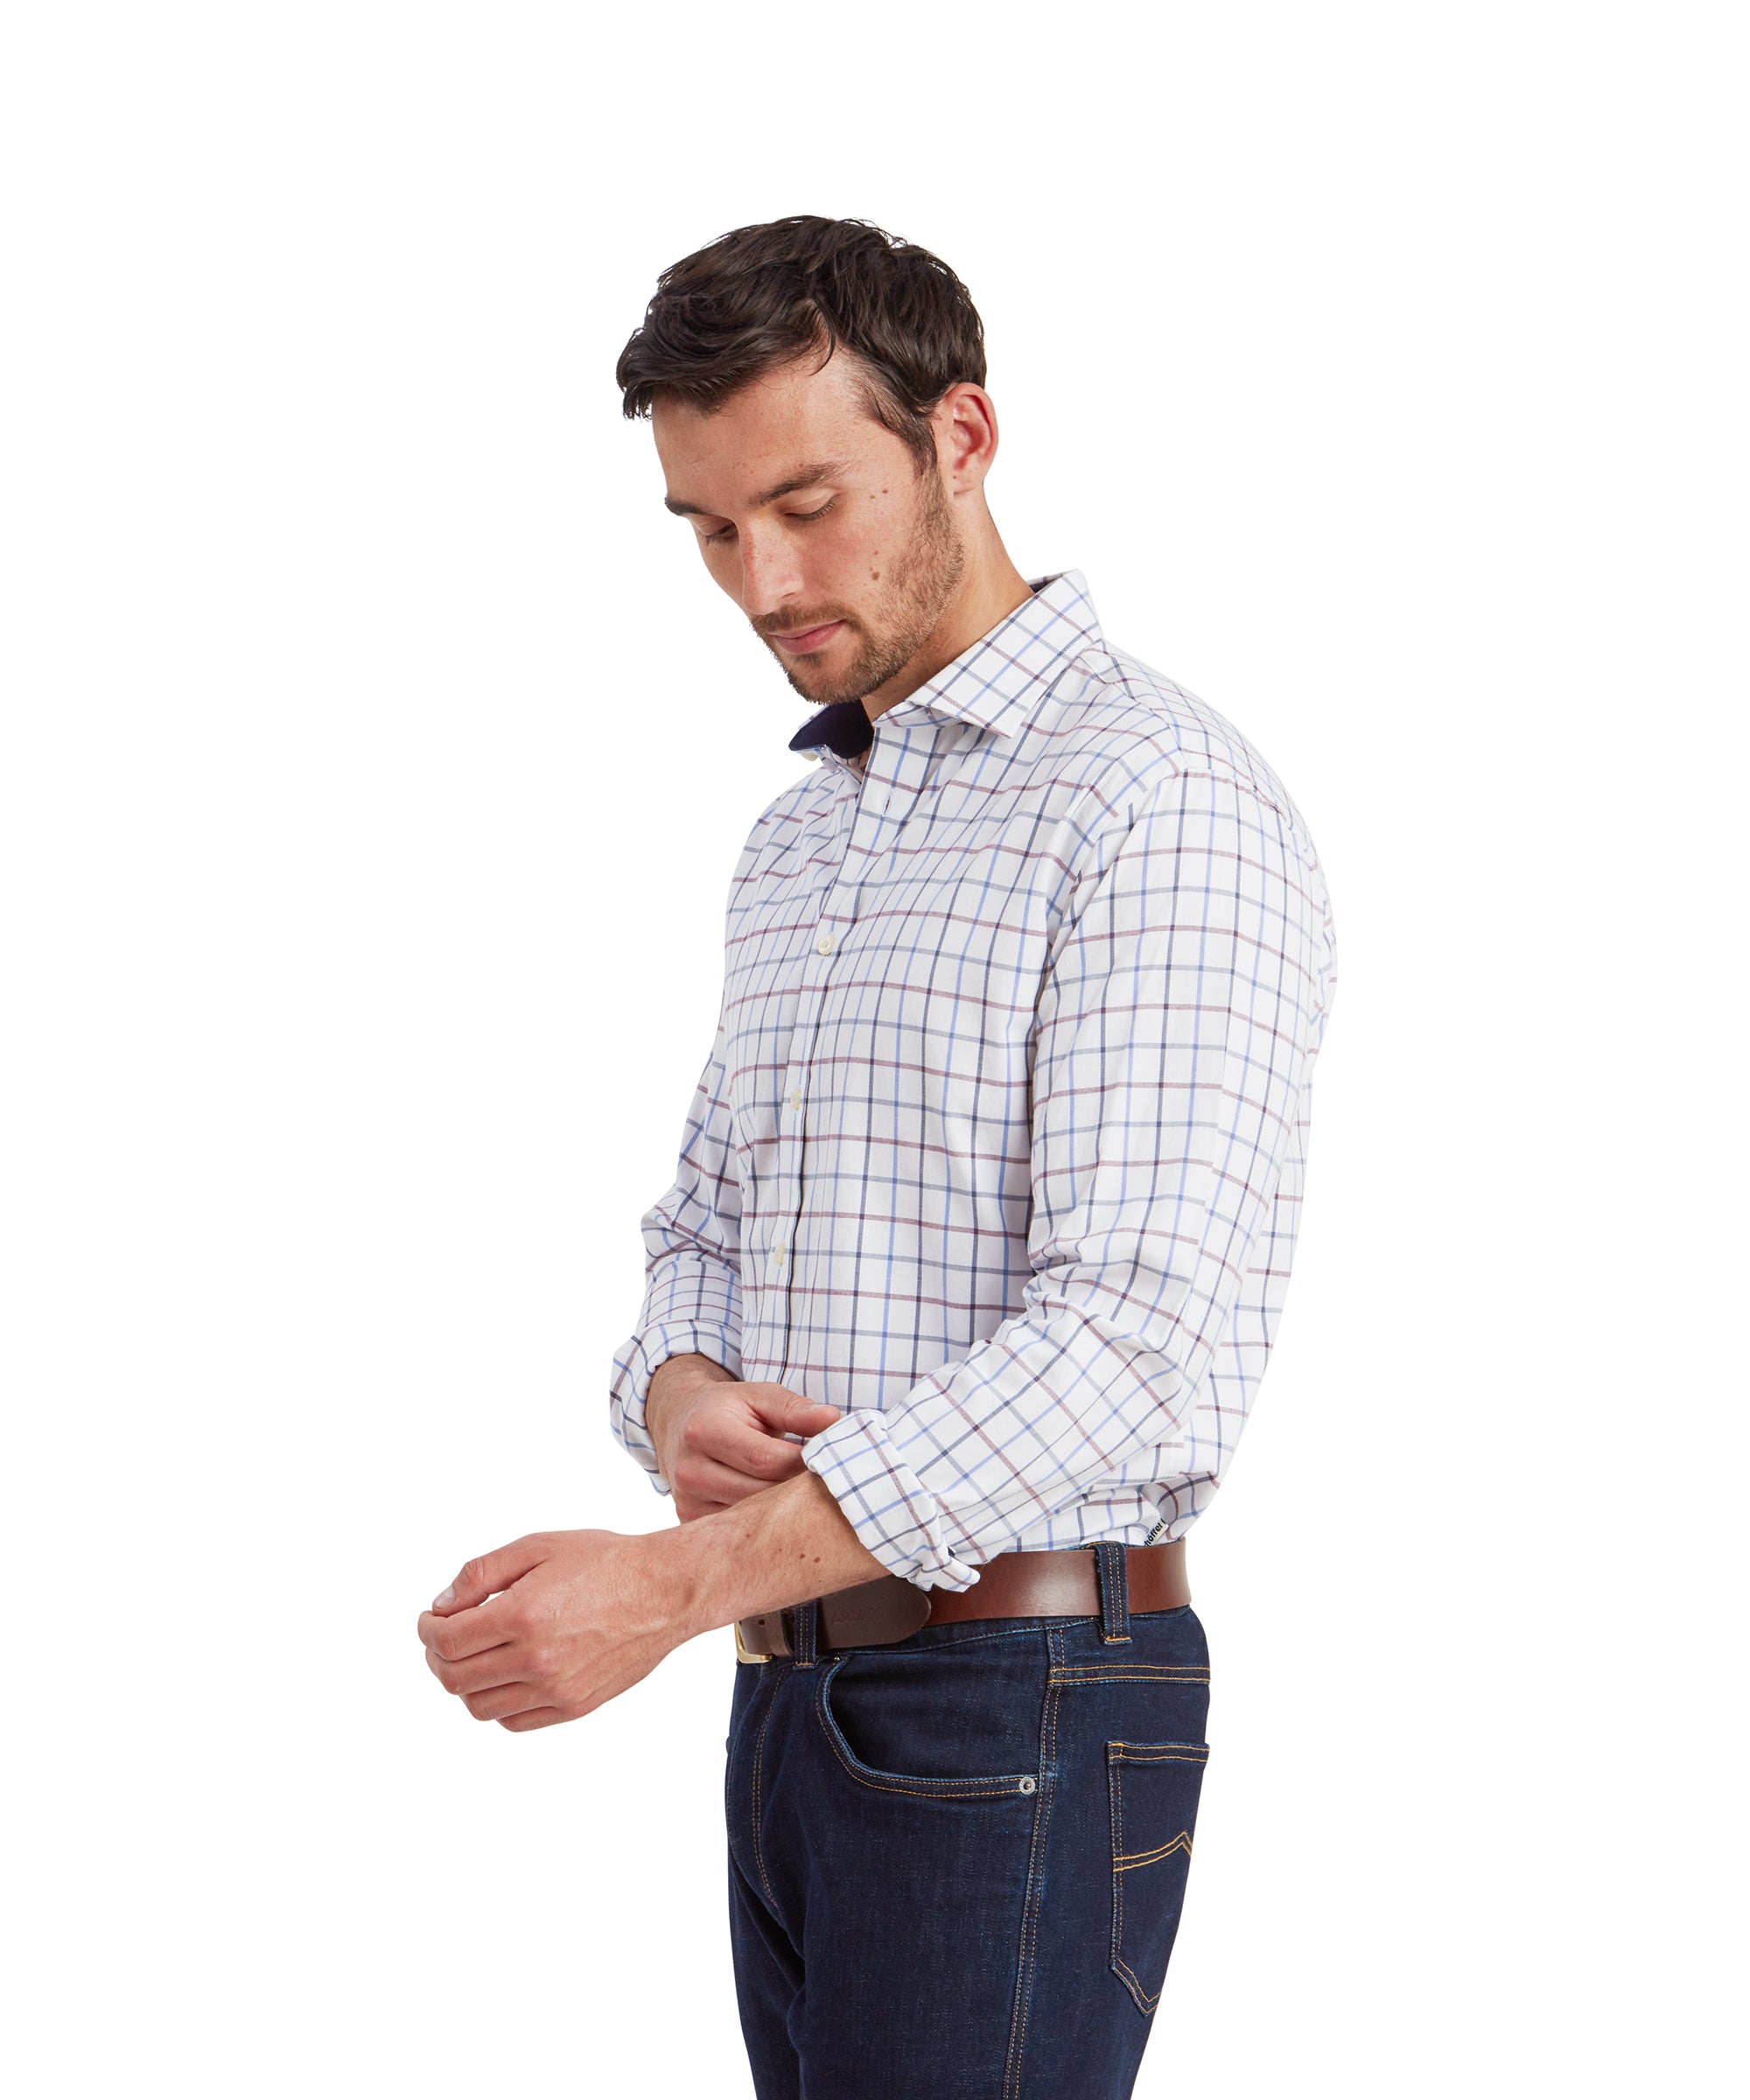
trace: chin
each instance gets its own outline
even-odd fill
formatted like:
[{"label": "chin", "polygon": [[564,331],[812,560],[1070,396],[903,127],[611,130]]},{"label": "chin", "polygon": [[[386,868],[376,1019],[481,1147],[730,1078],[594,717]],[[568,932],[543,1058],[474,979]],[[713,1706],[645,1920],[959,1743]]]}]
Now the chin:
[{"label": "chin", "polygon": [[798,694],[816,706],[840,704],[847,700],[861,699],[868,689],[865,682],[857,676],[855,664],[834,673],[825,666],[791,661],[777,657],[788,682]]}]

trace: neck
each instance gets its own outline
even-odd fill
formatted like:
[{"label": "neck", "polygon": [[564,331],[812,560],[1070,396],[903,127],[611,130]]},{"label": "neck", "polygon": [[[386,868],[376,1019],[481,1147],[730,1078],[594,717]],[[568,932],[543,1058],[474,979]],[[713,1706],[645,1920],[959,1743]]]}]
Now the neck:
[{"label": "neck", "polygon": [[924,645],[891,680],[863,697],[863,705],[872,721],[927,682],[1032,596],[1029,585],[1012,563],[986,510],[972,522],[965,541],[967,561],[961,584]]}]

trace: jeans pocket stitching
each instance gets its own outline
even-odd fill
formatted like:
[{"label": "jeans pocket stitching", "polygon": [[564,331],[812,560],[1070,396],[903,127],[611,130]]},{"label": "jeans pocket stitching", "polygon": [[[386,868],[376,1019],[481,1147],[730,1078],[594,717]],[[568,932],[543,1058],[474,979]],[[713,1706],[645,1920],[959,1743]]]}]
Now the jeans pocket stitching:
[{"label": "jeans pocket stitching", "polygon": [[763,1774],[763,1754],[766,1733],[776,1707],[775,1675],[766,1713],[761,1721],[755,1743],[751,1781],[751,1815],[752,1853],[766,1899],[775,1914],[777,1908],[764,1856],[761,1821],[761,1798]]},{"label": "jeans pocket stitching", "polygon": [[[1032,1999],[1038,1969],[1037,1949],[1043,1896],[1043,1860],[1055,1788],[1058,1712],[1060,1696],[1054,1681],[1054,1668],[1048,1668],[1040,1742],[1041,1778],[1030,1847],[1027,1884],[1009,2048],[1003,2089],[1004,2100],[1018,2100]],[[1049,1663],[1054,1667],[1062,1663],[1063,1636],[1060,1629],[1053,1629],[1046,1637]]]},{"label": "jeans pocket stitching", "polygon": [[1107,1745],[1112,1861],[1112,1918],[1110,1967],[1125,1986],[1144,2017],[1152,2016],[1165,1986],[1150,1993],[1124,1959],[1123,1952],[1125,1874],[1132,1869],[1155,1864],[1182,1852],[1188,1863],[1194,1848],[1191,1832],[1182,1829],[1165,1844],[1132,1855],[1124,1852],[1123,1788],[1120,1774],[1125,1764],[1146,1765],[1178,1762],[1202,1767],[1208,1763],[1208,1745],[1184,1743],[1140,1744],[1113,1740]]},{"label": "jeans pocket stitching", "polygon": [[822,1672],[816,1690],[816,1710],[829,1744],[849,1774],[859,1784],[872,1790],[944,1799],[994,1799],[1010,1796],[1030,1798],[1038,1791],[1039,1780],[1035,1774],[1018,1774],[965,1778],[934,1778],[887,1772],[868,1766],[857,1757],[838,1726],[830,1704],[830,1684],[846,1658],[840,1656]]},{"label": "jeans pocket stitching", "polygon": [[1206,1685],[1209,1683],[1209,1670],[1203,1667],[1149,1664],[1115,1658],[1093,1664],[1067,1666],[1053,1671],[1053,1681],[1064,1685],[1130,1682]]}]

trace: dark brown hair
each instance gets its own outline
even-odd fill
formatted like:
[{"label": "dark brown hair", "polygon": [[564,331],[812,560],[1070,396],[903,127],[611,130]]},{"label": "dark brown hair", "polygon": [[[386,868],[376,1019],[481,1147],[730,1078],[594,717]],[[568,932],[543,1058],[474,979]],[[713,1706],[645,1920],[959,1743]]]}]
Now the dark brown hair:
[{"label": "dark brown hair", "polygon": [[709,411],[763,373],[817,350],[822,362],[842,346],[866,367],[869,412],[909,446],[921,469],[936,459],[928,415],[948,388],[961,381],[984,384],[986,368],[982,322],[962,283],[937,256],[864,221],[803,215],[733,230],[662,271],[642,325],[630,338],[615,368],[627,418],[648,415],[655,398],[668,395]]}]

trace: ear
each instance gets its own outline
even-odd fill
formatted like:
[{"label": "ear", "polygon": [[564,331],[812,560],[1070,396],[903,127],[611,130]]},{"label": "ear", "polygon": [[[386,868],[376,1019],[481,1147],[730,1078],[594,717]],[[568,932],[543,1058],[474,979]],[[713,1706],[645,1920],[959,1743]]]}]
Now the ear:
[{"label": "ear", "polygon": [[984,388],[973,382],[959,382],[946,390],[931,414],[939,457],[951,494],[960,494],[979,490],[996,457],[999,437],[995,405]]}]

